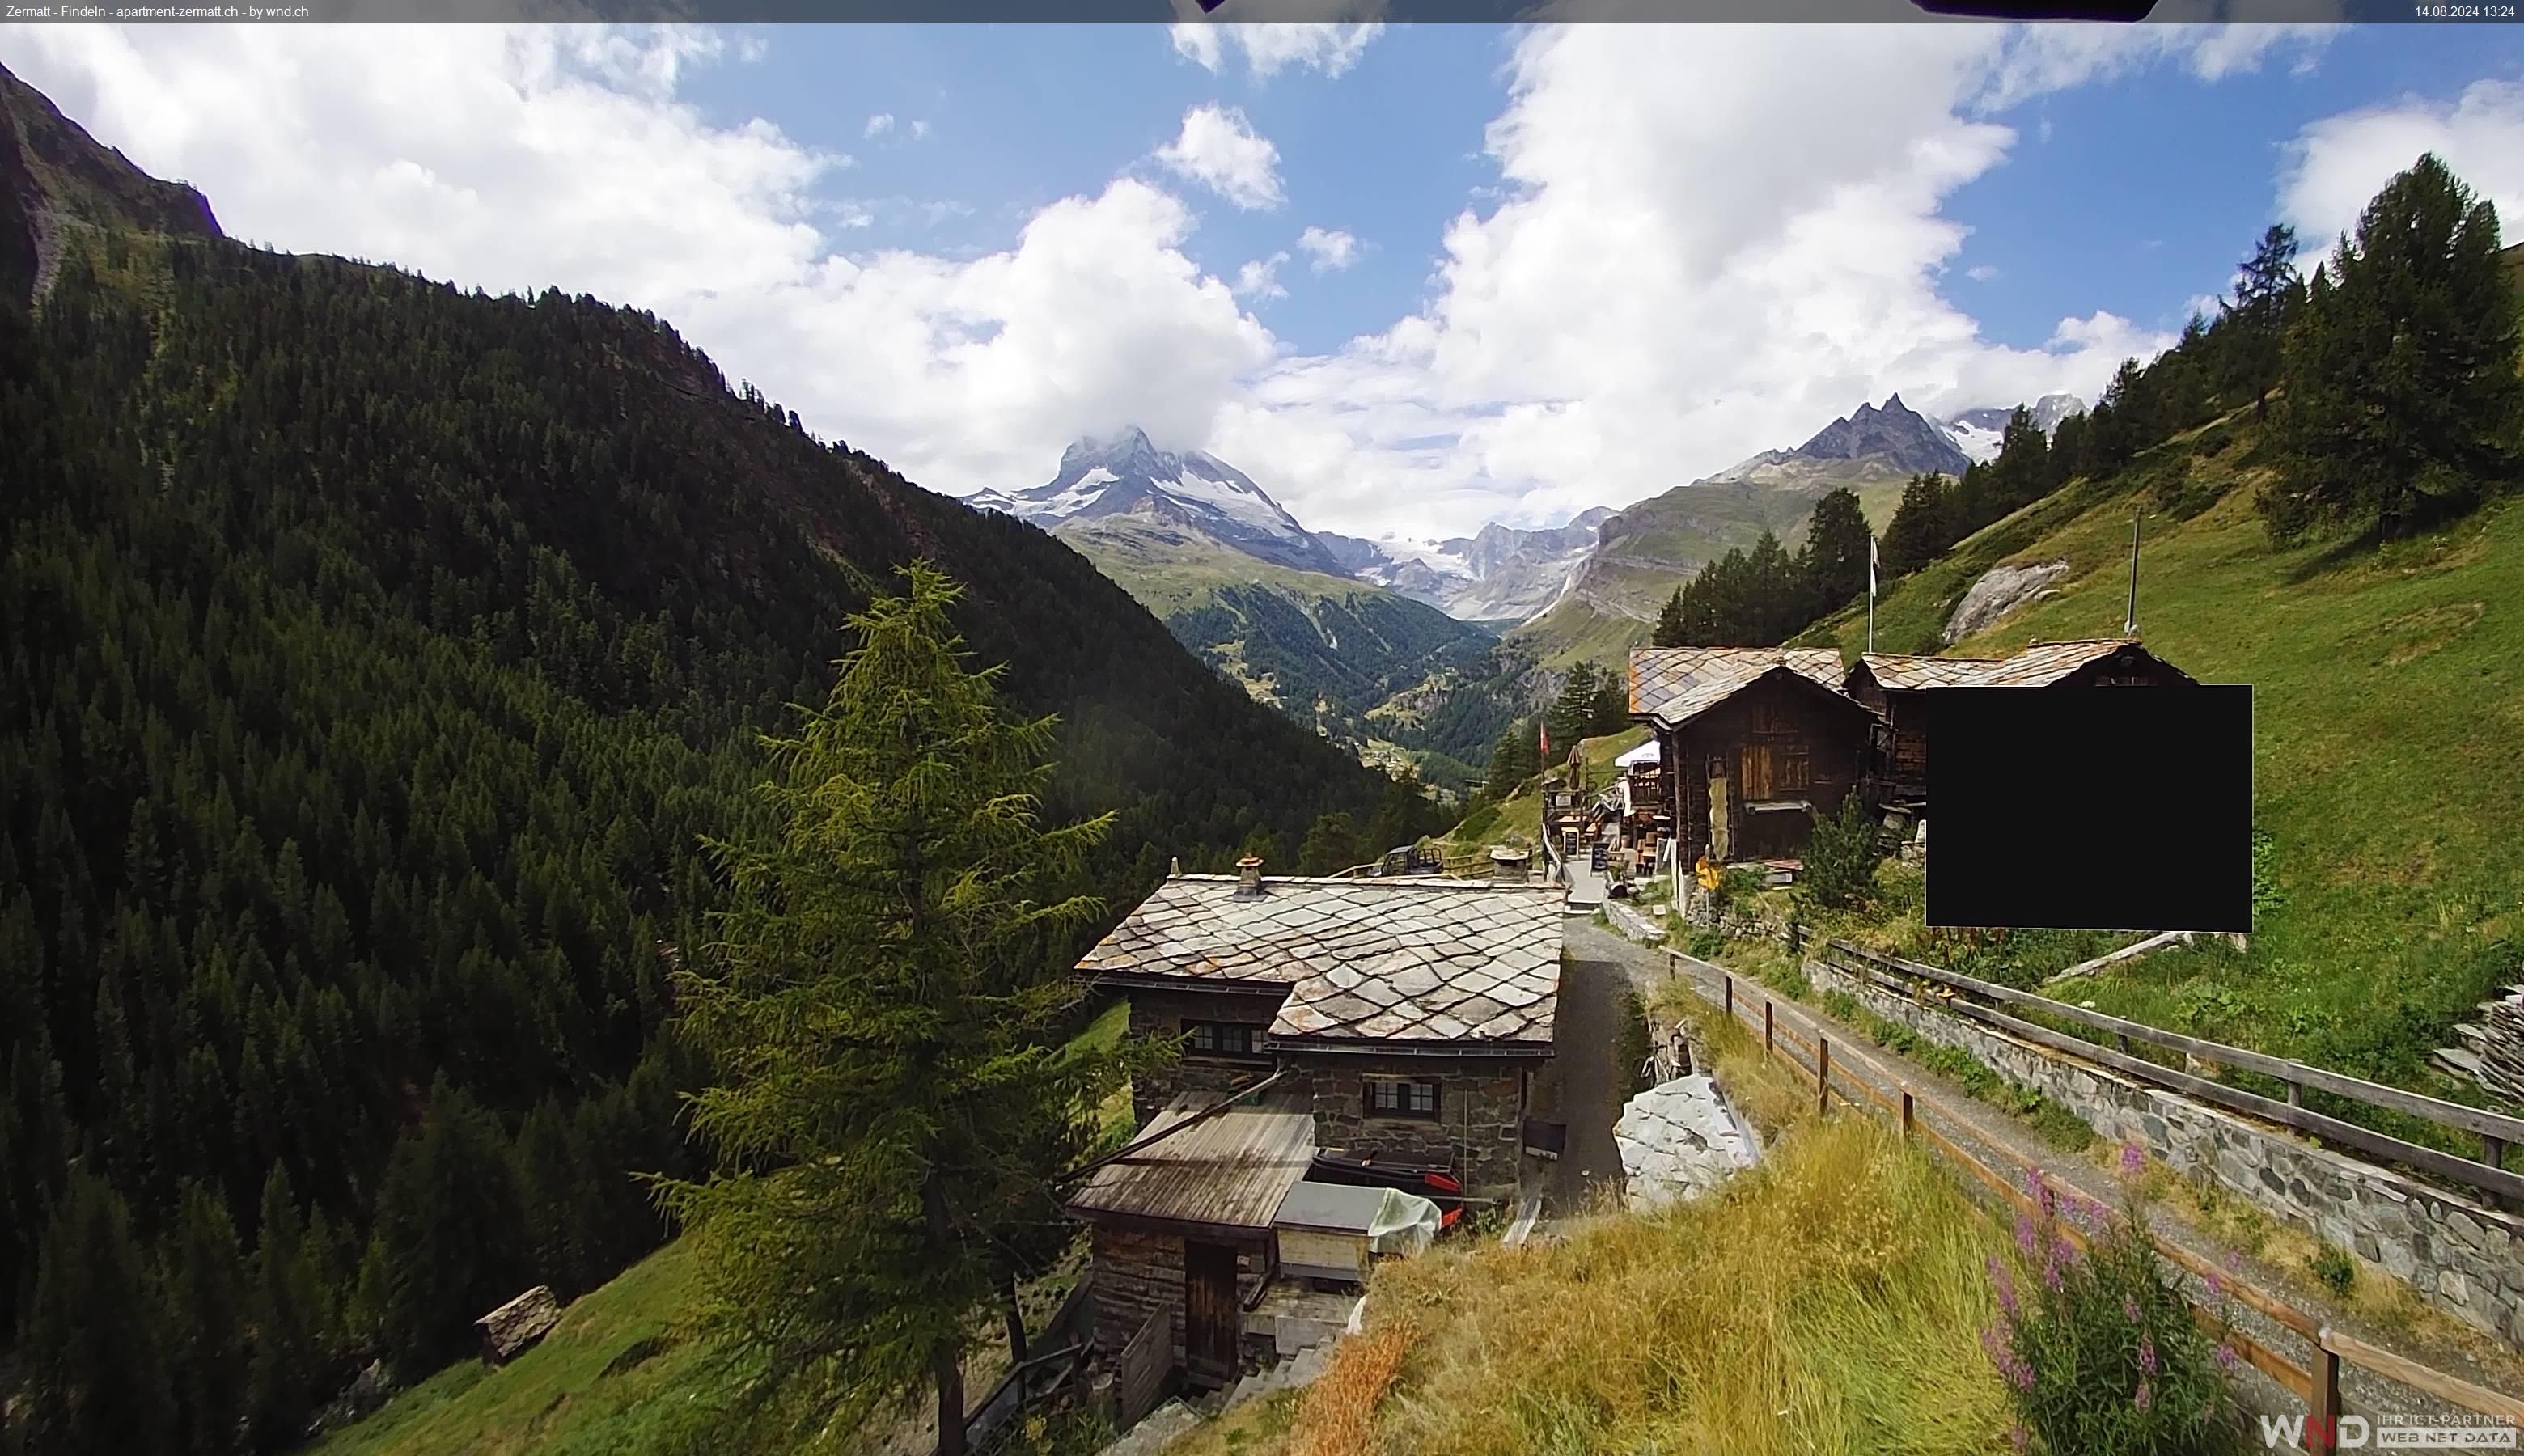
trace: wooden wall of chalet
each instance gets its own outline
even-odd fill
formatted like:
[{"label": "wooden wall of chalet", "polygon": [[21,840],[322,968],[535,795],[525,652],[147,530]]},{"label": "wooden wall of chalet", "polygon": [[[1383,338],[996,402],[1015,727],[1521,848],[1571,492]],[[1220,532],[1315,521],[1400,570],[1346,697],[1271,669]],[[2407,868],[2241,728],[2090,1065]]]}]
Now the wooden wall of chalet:
[{"label": "wooden wall of chalet", "polygon": [[1783,673],[1765,677],[1676,731],[1657,730],[1675,799],[1675,827],[1679,862],[1687,866],[1712,850],[1712,779],[1723,776],[1726,785],[1727,858],[1791,857],[1802,853],[1812,823],[1808,815],[1794,812],[1747,812],[1747,800],[1804,800],[1820,815],[1835,812],[1858,781],[1874,716],[1855,701]]}]

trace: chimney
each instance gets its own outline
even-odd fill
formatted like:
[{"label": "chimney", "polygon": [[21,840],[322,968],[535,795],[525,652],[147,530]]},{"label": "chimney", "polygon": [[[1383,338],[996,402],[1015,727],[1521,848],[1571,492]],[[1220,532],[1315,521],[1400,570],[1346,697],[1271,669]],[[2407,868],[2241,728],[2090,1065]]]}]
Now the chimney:
[{"label": "chimney", "polygon": [[1264,893],[1262,873],[1263,859],[1259,856],[1247,855],[1238,861],[1240,878],[1238,894],[1239,898],[1258,897]]},{"label": "chimney", "polygon": [[1180,878],[1183,872],[1179,855],[1171,858],[1169,874],[1169,878]]},{"label": "chimney", "polygon": [[1489,851],[1492,867],[1492,880],[1502,883],[1527,883],[1529,879],[1530,852],[1520,849],[1497,847]]}]

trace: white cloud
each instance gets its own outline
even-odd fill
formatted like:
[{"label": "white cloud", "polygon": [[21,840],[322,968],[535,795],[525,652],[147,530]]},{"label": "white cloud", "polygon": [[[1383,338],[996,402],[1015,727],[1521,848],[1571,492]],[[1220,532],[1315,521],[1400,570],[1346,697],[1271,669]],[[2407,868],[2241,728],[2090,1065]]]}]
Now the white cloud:
[{"label": "white cloud", "polygon": [[1978,265],[1966,269],[1966,276],[1973,281],[1985,283],[1994,281],[2003,276],[2002,270],[1995,266],[1987,265]]},{"label": "white cloud", "polygon": [[910,124],[909,130],[911,138],[916,141],[926,138],[930,131],[930,122],[924,120],[914,120]]},{"label": "white cloud", "polygon": [[1345,230],[1307,226],[1296,241],[1299,249],[1309,255],[1313,270],[1319,273],[1346,268],[1356,261],[1360,251],[1358,240]]},{"label": "white cloud", "polygon": [[[874,451],[922,484],[956,491],[1043,479],[1067,438],[1134,420],[1173,443],[1200,442],[1226,399],[1274,358],[1271,336],[1182,252],[1194,218],[1177,197],[1129,177],[1040,210],[1006,249],[960,261],[896,250],[855,258],[833,252],[854,215],[814,195],[841,164],[762,121],[717,126],[654,79],[705,56],[680,28],[635,37],[587,28],[362,27],[35,27],[7,34],[9,67],[147,170],[200,185],[229,232],[290,249],[387,260],[429,276],[496,290],[557,286],[657,312],[737,377],[752,379],[820,432]],[[251,110],[258,127],[227,124]]]},{"label": "white cloud", "polygon": [[896,118],[890,114],[881,113],[872,116],[867,120],[863,131],[863,138],[872,139],[892,131],[896,124]]},{"label": "white cloud", "polygon": [[1241,210],[1275,207],[1285,201],[1275,144],[1256,132],[1240,110],[1209,103],[1187,110],[1178,138],[1155,152],[1155,159],[1171,170],[1213,189]]},{"label": "white cloud", "polygon": [[[1384,27],[1379,23],[1342,24],[1335,22],[1274,24],[1251,23],[1230,24],[1201,21],[1172,25],[1171,35],[1175,51],[1214,73],[1222,71],[1230,44],[1243,55],[1251,77],[1261,81],[1291,66],[1317,71],[1336,78],[1354,66]],[[1367,14],[1382,8],[1378,5],[1365,8]],[[1335,4],[1335,10],[1352,8]]]},{"label": "white cloud", "polygon": [[[1276,295],[1287,260],[1339,250],[1331,231],[1214,277],[1187,256],[1194,214],[1169,189],[1130,176],[1039,209],[1007,246],[968,258],[862,248],[870,229],[953,204],[843,195],[849,161],[758,121],[720,125],[681,97],[687,71],[726,60],[710,32],[473,27],[39,27],[8,32],[8,64],[149,170],[201,185],[232,232],[287,248],[379,258],[471,288],[561,287],[658,312],[738,376],[929,486],[956,492],[1040,481],[1069,438],[1134,421],[1170,446],[1204,446],[1254,470],[1310,524],[1368,535],[1468,531],[1493,516],[1526,524],[1639,498],[1809,434],[1824,420],[1894,390],[1925,410],[2008,403],[2063,388],[2093,398],[2119,358],[2160,349],[2167,336],[2107,313],[2063,319],[2040,348],[1998,346],[1941,293],[1967,231],[1941,212],[1955,191],[2005,162],[2019,139],[1984,108],[2002,85],[2029,95],[2099,68],[2019,55],[2057,42],[1973,24],[1798,29],[1613,25],[1521,31],[1509,71],[1510,102],[1485,134],[1498,195],[1446,224],[1427,299],[1329,353],[1294,352],[1245,310]],[[1281,201],[1277,152],[1240,116],[1212,105],[1189,113],[1164,163],[1250,208]],[[2344,134],[2308,132],[2306,176],[2328,178]],[[2201,73],[2213,63],[2157,45],[2149,54]]]},{"label": "white cloud", "polygon": [[2327,254],[2384,183],[2427,153],[2434,152],[2478,194],[2497,205],[2506,242],[2524,241],[2524,83],[2481,79],[2449,104],[2416,98],[2323,119],[2306,126],[2291,146],[2279,182],[2280,218],[2296,226],[2308,256],[2304,265],[2309,271],[2313,257]]},{"label": "white cloud", "polygon": [[1286,298],[1287,291],[1276,278],[1277,267],[1288,260],[1288,254],[1283,250],[1261,260],[1248,261],[1241,266],[1232,290],[1237,296],[1269,299]]}]

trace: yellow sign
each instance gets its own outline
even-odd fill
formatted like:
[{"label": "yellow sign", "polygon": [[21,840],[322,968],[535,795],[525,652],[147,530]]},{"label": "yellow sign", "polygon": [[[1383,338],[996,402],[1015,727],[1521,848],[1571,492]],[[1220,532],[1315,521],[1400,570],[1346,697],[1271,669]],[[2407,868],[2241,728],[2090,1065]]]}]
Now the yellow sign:
[{"label": "yellow sign", "polygon": [[1704,855],[1695,864],[1695,876],[1704,889],[1714,892],[1719,887],[1720,877],[1719,867]]}]

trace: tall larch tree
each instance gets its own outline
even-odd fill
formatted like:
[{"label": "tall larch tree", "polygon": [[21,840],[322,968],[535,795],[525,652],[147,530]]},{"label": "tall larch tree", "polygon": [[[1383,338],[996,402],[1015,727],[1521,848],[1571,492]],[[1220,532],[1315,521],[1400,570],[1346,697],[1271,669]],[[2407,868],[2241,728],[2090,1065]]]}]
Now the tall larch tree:
[{"label": "tall larch tree", "polygon": [[929,563],[912,564],[901,595],[879,597],[849,620],[856,639],[823,706],[805,709],[794,736],[767,740],[779,775],[762,788],[779,828],[766,842],[712,844],[730,889],[713,943],[677,975],[685,1032],[718,1071],[690,1104],[693,1130],[721,1153],[724,1172],[705,1181],[658,1179],[657,1193],[686,1226],[721,1348],[751,1371],[721,1418],[756,1424],[796,1441],[927,1389],[936,1399],[940,1452],[964,1450],[962,1362],[980,1318],[1001,1295],[1000,1246],[1014,1227],[1060,1217],[1052,1180],[1086,1148],[1092,1110],[1141,1048],[1086,1049],[1061,1043],[1061,1020],[1081,993],[1068,973],[1066,948],[1101,908],[1088,897],[1037,898],[1074,872],[1110,818],[1046,828],[1038,817],[1055,724],[1002,713],[995,668],[970,668],[948,615],[960,590]]}]

